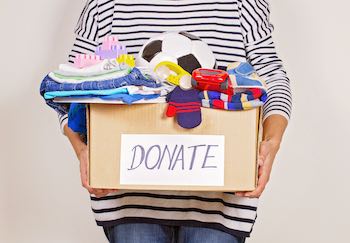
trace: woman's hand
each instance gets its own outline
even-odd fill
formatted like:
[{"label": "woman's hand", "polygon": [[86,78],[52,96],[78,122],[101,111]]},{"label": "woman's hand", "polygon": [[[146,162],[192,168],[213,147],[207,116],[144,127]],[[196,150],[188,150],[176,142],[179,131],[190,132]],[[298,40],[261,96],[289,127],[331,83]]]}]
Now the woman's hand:
[{"label": "woman's hand", "polygon": [[99,189],[91,188],[89,185],[88,168],[89,164],[88,147],[83,141],[79,134],[70,129],[67,124],[64,127],[64,133],[68,138],[69,139],[78,158],[80,162],[80,174],[82,186],[87,189],[90,194],[94,194],[97,197],[101,197],[105,196],[109,193],[117,191],[118,190],[104,189]]},{"label": "woman's hand", "polygon": [[254,191],[248,192],[236,192],[236,196],[241,196],[253,198],[259,198],[264,190],[270,178],[270,176],[272,169],[273,162],[277,153],[279,149],[280,143],[279,141],[270,140],[266,140],[261,142],[259,151],[258,162],[258,180],[257,187]]},{"label": "woman's hand", "polygon": [[280,146],[284,132],[287,126],[288,122],[286,118],[278,114],[267,117],[263,124],[263,140],[260,145],[259,151],[258,162],[258,180],[257,187],[254,191],[248,192],[238,192],[234,193],[238,196],[241,196],[253,198],[259,198],[264,190],[270,178],[273,163]]},{"label": "woman's hand", "polygon": [[77,155],[80,162],[80,173],[82,186],[87,189],[90,194],[94,194],[97,197],[101,197],[105,196],[110,193],[113,192],[118,191],[115,189],[99,189],[91,188],[89,185],[89,179],[88,174],[89,176],[88,169],[89,164],[88,155],[88,147],[85,145],[80,151]]}]

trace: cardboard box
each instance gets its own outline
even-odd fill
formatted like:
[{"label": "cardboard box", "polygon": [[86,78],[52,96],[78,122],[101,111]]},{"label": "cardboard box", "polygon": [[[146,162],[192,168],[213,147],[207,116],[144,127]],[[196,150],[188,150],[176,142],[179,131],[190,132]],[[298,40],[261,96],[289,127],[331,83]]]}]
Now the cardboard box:
[{"label": "cardboard box", "polygon": [[261,136],[261,109],[255,109],[235,112],[202,108],[202,124],[195,129],[184,129],[179,126],[174,118],[169,118],[164,115],[167,104],[140,104],[130,105],[90,104],[88,111],[88,136],[90,156],[89,175],[90,185],[95,188],[107,188],[147,190],[228,191],[247,191],[252,190],[256,187],[257,171],[257,153]]}]

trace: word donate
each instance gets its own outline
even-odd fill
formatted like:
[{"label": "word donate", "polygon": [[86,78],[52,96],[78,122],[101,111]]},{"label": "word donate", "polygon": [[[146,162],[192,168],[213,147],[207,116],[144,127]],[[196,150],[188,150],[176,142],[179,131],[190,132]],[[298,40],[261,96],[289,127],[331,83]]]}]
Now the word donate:
[{"label": "word donate", "polygon": [[120,170],[120,185],[178,185],[201,186],[224,186],[224,164],[225,138],[221,135],[161,135],[139,134],[121,134],[121,141]]}]

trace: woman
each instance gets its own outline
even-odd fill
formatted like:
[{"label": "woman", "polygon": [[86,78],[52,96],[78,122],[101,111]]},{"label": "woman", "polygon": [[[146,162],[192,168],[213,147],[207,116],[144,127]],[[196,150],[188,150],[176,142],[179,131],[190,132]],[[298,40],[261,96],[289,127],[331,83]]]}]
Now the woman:
[{"label": "woman", "polygon": [[263,118],[263,141],[261,145],[259,160],[259,175],[258,186],[255,191],[235,193],[211,192],[140,191],[106,190],[90,188],[87,182],[87,147],[80,137],[67,126],[67,116],[60,116],[60,123],[65,135],[69,138],[80,162],[81,182],[91,195],[92,208],[98,225],[102,226],[110,242],[122,243],[195,242],[225,243],[244,242],[251,232],[256,218],[257,202],[269,179],[273,161],[278,150],[291,113],[291,98],[289,82],[281,60],[277,56],[271,36],[273,28],[269,20],[269,6],[266,0],[158,0],[154,1],[138,0],[88,0],[75,29],[76,39],[68,61],[72,62],[77,53],[92,53],[106,35],[115,34],[127,48],[130,54],[136,54],[147,39],[165,31],[186,31],[198,36],[211,47],[216,57],[219,68],[223,68],[233,61],[249,61],[267,82],[269,97],[264,107]]}]

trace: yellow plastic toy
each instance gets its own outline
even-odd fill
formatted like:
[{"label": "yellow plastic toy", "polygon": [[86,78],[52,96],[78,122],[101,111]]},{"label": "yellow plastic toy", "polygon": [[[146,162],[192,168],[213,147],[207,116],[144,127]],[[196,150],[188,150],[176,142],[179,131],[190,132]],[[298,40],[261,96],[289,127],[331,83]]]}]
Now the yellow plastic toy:
[{"label": "yellow plastic toy", "polygon": [[116,59],[116,60],[119,64],[124,63],[130,67],[131,68],[135,67],[135,60],[133,55],[127,54],[123,54],[121,55],[117,58]]},{"label": "yellow plastic toy", "polygon": [[[191,78],[191,75],[180,66],[172,62],[167,61],[163,61],[156,65],[156,67],[154,69],[155,73],[159,76],[165,79],[169,82],[175,85],[180,85],[180,80],[185,76],[190,76]],[[175,76],[174,74],[175,72]]]}]

